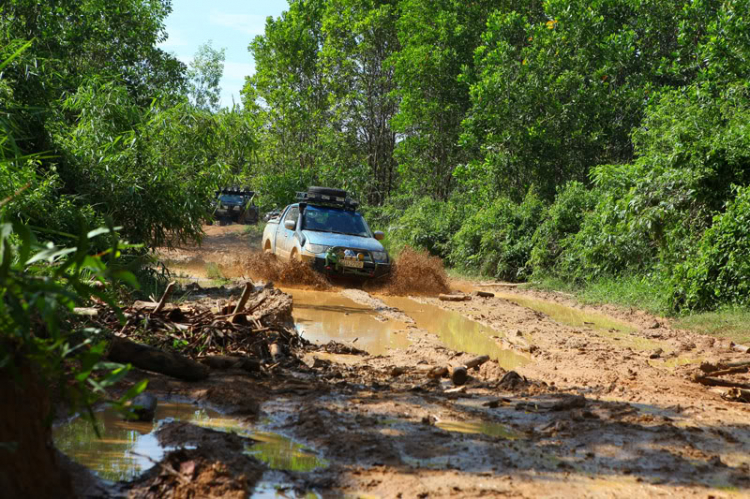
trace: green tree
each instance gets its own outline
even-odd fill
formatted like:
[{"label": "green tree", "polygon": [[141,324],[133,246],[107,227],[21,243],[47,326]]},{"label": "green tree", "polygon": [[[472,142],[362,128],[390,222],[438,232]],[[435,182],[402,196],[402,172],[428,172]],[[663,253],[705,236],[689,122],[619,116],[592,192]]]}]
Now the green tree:
[{"label": "green tree", "polygon": [[489,18],[482,45],[475,52],[476,79],[471,82],[472,108],[465,123],[464,145],[479,151],[478,157],[459,172],[468,180],[489,188],[490,192],[505,193],[518,198],[533,184],[538,186],[543,197],[553,199],[556,186],[570,180],[587,181],[589,169],[598,164],[628,162],[634,155],[629,133],[639,124],[649,97],[657,87],[684,83],[679,66],[676,70],[670,63],[679,59],[680,47],[675,36],[682,22],[681,1],[642,0],[605,0],[594,2],[570,2],[566,0],[551,0],[543,4],[543,11],[497,11]]},{"label": "green tree", "polygon": [[489,15],[505,3],[494,1],[480,1],[438,0],[427,2],[420,0],[404,0],[398,3],[399,15],[397,24],[400,47],[391,57],[400,106],[392,124],[400,137],[396,153],[403,187],[407,192],[415,190],[445,200],[454,188],[453,171],[459,165],[469,160],[471,152],[459,144],[461,125],[471,107],[468,76],[473,73],[473,55],[481,40]]},{"label": "green tree", "polygon": [[225,49],[213,49],[211,40],[206,43],[200,45],[193,59],[190,63],[187,73],[189,91],[192,102],[200,109],[211,111],[218,111],[220,104],[220,95],[221,91],[220,82],[223,74],[225,57]]},{"label": "green tree", "polygon": [[291,192],[278,192],[277,202],[293,199],[294,191],[302,188],[315,176],[315,172],[326,154],[321,139],[322,131],[328,121],[327,100],[329,91],[322,83],[323,76],[318,67],[319,50],[323,42],[322,26],[323,0],[305,0],[291,3],[288,11],[284,12],[278,19],[268,18],[264,34],[255,38],[248,47],[255,60],[256,73],[249,77],[243,90],[243,104],[260,126],[259,135],[260,148],[258,155],[260,177],[255,180],[260,185],[266,184],[265,177],[282,176],[294,184],[284,183],[287,188],[292,188]]},{"label": "green tree", "polygon": [[325,37],[319,65],[324,73],[323,84],[329,89],[330,121],[329,137],[346,153],[336,157],[338,163],[334,165],[344,172],[357,172],[360,179],[348,179],[371,204],[382,204],[396,185],[396,163],[394,157],[396,137],[390,123],[397,110],[398,100],[394,93],[396,88],[392,65],[387,62],[390,56],[399,49],[396,35],[397,3],[389,0],[329,0],[324,16],[323,31]]}]

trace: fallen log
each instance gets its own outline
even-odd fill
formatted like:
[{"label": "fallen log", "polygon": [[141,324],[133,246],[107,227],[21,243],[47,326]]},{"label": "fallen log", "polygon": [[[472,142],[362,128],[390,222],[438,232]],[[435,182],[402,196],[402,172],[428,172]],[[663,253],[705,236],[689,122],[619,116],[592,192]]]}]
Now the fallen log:
[{"label": "fallen log", "polygon": [[99,309],[94,307],[75,307],[73,311],[74,315],[81,316],[96,317],[99,313]]},{"label": "fallen log", "polygon": [[461,385],[465,383],[468,378],[468,369],[477,368],[491,359],[486,355],[482,355],[473,358],[462,364],[454,367],[442,366],[433,367],[426,371],[426,376],[433,379],[445,377],[450,377],[454,384]]},{"label": "fallen log", "polygon": [[750,367],[734,367],[726,369],[712,372],[712,376],[719,376],[735,374],[741,374],[746,373],[750,371]]},{"label": "fallen log", "polygon": [[456,366],[451,369],[450,375],[451,379],[454,385],[459,386],[464,385],[468,379],[468,374],[466,366]]},{"label": "fallen log", "polygon": [[199,359],[199,362],[215,370],[242,369],[248,372],[255,372],[260,371],[260,363],[257,359],[246,357],[219,355],[211,355]]},{"label": "fallen log", "polygon": [[750,361],[740,361],[738,362],[720,362],[716,363],[704,362],[700,364],[699,369],[704,372],[713,374],[715,372],[735,368],[746,367],[750,367]]},{"label": "fallen log", "polygon": [[750,389],[750,384],[746,383],[742,383],[729,381],[723,379],[706,376],[695,374],[693,377],[693,381],[707,386],[711,386],[726,387],[735,388]]},{"label": "fallen log", "polygon": [[750,403],[750,390],[746,389],[736,388],[732,388],[722,395],[722,398],[729,401],[739,402]]},{"label": "fallen log", "polygon": [[209,368],[180,354],[162,351],[153,347],[138,343],[123,338],[115,337],[110,341],[107,357],[114,362],[129,363],[138,368],[163,374],[188,381],[196,381],[206,379],[209,374]]},{"label": "fallen log", "polygon": [[471,296],[467,295],[440,294],[439,294],[438,298],[442,301],[452,301],[454,302],[467,301],[471,300]]},{"label": "fallen log", "polygon": [[448,367],[443,366],[439,367],[434,367],[430,369],[427,373],[427,377],[435,379],[438,378],[447,377],[449,373]]},{"label": "fallen log", "polygon": [[732,347],[733,350],[742,353],[750,353],[750,346],[740,345],[733,344]]},{"label": "fallen log", "polygon": [[495,294],[494,293],[480,290],[473,291],[475,296],[486,298],[491,298],[495,296]]},{"label": "fallen log", "polygon": [[489,361],[490,360],[489,356],[485,355],[481,355],[473,358],[463,364],[468,369],[476,368]]},{"label": "fallen log", "polygon": [[272,343],[269,347],[270,354],[273,361],[276,362],[280,359],[284,357],[284,353],[282,348],[280,344],[276,343]]}]

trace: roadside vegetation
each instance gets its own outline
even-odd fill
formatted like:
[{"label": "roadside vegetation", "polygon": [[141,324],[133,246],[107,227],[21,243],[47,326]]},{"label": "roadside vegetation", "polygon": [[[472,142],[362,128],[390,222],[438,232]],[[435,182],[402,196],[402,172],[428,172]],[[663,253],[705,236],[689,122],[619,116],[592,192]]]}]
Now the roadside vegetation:
[{"label": "roadside vegetation", "polygon": [[750,210],[748,48],[745,38],[750,3],[710,1],[498,2],[329,0],[295,2],[281,18],[267,21],[266,32],[250,44],[258,68],[245,87],[245,107],[264,125],[259,132],[258,163],[266,167],[255,179],[265,205],[283,205],[293,191],[314,182],[343,187],[360,195],[372,225],[388,230],[387,245],[395,251],[407,246],[426,249],[460,271],[513,282],[534,282],[575,291],[587,299],[646,308],[657,313],[687,315],[705,311],[746,309],[750,303],[750,250],[748,233]]}]

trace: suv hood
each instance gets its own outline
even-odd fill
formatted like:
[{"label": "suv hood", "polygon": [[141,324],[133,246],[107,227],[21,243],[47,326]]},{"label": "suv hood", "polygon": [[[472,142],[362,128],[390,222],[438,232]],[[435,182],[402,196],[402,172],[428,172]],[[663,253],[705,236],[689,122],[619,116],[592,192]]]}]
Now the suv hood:
[{"label": "suv hood", "polygon": [[369,251],[384,251],[382,244],[372,237],[363,237],[341,234],[305,230],[302,233],[310,243],[314,244],[332,246],[341,246],[354,249],[361,249]]}]

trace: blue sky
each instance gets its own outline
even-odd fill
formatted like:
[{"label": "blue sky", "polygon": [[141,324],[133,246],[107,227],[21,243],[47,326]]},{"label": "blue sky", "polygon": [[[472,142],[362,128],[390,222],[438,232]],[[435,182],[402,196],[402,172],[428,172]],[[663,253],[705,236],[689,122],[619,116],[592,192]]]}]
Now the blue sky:
[{"label": "blue sky", "polygon": [[236,103],[240,103],[240,91],[244,84],[245,77],[254,73],[255,68],[253,59],[247,49],[250,42],[256,35],[263,33],[267,16],[277,17],[288,8],[287,0],[173,0],[172,5],[173,11],[166,20],[166,28],[170,38],[159,46],[175,55],[186,64],[191,61],[199,46],[212,39],[214,48],[226,48],[226,57],[222,83],[222,106],[231,106],[233,96]]}]

